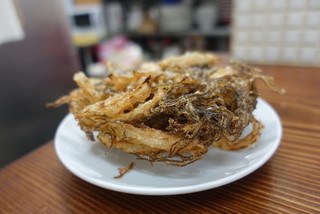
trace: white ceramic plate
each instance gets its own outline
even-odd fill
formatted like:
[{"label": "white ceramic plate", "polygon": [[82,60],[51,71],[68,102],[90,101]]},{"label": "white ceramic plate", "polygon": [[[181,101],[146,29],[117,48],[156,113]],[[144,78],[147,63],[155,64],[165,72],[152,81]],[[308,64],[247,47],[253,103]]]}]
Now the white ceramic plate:
[{"label": "white ceramic plate", "polygon": [[[277,114],[267,102],[259,98],[256,110],[254,112],[256,118],[262,121],[265,126],[260,141],[256,146],[237,151],[222,151],[218,149],[212,149],[205,155],[204,159],[183,167],[168,166],[161,163],[157,163],[152,166],[145,161],[140,160],[136,160],[134,156],[118,150],[109,150],[98,142],[94,142],[88,141],[71,114],[67,115],[63,120],[59,126],[55,138],[55,148],[59,158],[66,168],[70,170],[75,175],[88,182],[107,189],[121,192],[146,195],[170,195],[196,192],[221,186],[237,180],[251,173],[262,165],[272,156],[279,146],[282,132],[282,128],[280,120]],[[126,167],[134,160],[134,168],[119,179],[112,178],[118,174],[118,167]]]}]

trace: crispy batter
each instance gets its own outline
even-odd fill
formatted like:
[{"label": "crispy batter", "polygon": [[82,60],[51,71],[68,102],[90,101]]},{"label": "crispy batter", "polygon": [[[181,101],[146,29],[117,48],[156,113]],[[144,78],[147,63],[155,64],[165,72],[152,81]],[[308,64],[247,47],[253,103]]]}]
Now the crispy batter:
[{"label": "crispy batter", "polygon": [[[139,159],[143,159],[152,162],[163,162],[171,165],[184,166],[200,159],[212,147],[228,150],[236,150],[247,147],[258,142],[263,125],[255,119],[252,113],[256,105],[258,94],[255,84],[256,79],[262,79],[268,87],[280,93],[285,91],[274,86],[272,77],[263,75],[259,70],[237,62],[231,62],[226,67],[220,68],[216,67],[217,57],[212,53],[190,53],[177,57],[166,59],[157,63],[144,63],[141,67],[129,74],[121,75],[113,72],[109,77],[101,79],[88,78],[82,73],[77,73],[74,78],[80,88],[73,90],[70,94],[59,99],[49,106],[58,106],[65,103],[69,104],[69,109],[74,115],[83,131],[91,138],[93,131],[99,131],[98,138],[102,144],[110,148],[117,148],[135,155]],[[251,133],[242,139],[240,137],[245,129],[251,122],[253,126]]]},{"label": "crispy batter", "polygon": [[117,179],[122,177],[133,168],[134,164],[134,162],[131,162],[128,167],[120,168],[118,168],[119,174],[119,175],[113,177],[113,178]]}]

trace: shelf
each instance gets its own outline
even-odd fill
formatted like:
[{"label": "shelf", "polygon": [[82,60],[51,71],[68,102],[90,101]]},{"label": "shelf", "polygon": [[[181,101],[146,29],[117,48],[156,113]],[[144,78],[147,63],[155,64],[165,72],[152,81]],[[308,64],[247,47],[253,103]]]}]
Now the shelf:
[{"label": "shelf", "polygon": [[123,35],[130,37],[176,37],[195,36],[202,36],[211,37],[209,36],[216,37],[228,37],[230,34],[230,27],[222,27],[224,28],[219,28],[213,29],[209,31],[192,30],[188,31],[176,32],[158,32],[150,34],[142,34],[138,32],[133,32],[127,31],[129,32],[123,32]]}]

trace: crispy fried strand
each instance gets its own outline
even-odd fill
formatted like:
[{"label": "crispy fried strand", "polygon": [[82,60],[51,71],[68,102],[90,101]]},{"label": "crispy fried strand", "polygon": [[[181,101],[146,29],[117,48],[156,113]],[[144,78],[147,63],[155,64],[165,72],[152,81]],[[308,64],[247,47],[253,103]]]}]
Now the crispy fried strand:
[{"label": "crispy fried strand", "polygon": [[[147,160],[152,163],[161,162],[171,165],[182,166],[192,163],[203,158],[210,148],[219,148],[225,150],[236,150],[245,148],[258,142],[264,124],[255,119],[252,113],[257,102],[258,92],[255,86],[255,80],[260,79],[271,89],[279,93],[284,93],[284,90],[276,87],[273,82],[273,78],[262,74],[260,70],[238,62],[230,62],[227,66],[220,68],[216,66],[218,58],[212,53],[189,53],[184,55],[163,60],[157,63],[144,63],[141,67],[130,73],[120,74],[113,72],[110,76],[101,79],[93,78],[88,78],[82,73],[77,73],[74,78],[79,87],[66,96],[49,105],[55,107],[67,102],[70,110],[75,116],[81,129],[91,138],[93,131],[99,131],[98,138],[105,147],[116,148],[135,155],[139,159]],[[241,139],[240,138],[244,130],[250,123],[253,127],[251,133]]]},{"label": "crispy fried strand", "polygon": [[134,162],[131,162],[128,167],[120,168],[118,168],[119,174],[119,175],[113,177],[116,179],[118,179],[122,177],[129,171],[133,168],[134,164]]}]

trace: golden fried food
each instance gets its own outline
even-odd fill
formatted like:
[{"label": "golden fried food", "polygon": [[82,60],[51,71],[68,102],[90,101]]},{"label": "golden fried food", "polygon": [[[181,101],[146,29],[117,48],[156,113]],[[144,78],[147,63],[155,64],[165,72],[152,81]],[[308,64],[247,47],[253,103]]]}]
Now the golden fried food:
[{"label": "golden fried food", "polygon": [[[82,130],[87,134],[89,138],[93,139],[93,131],[99,132],[97,137],[102,144],[109,148],[116,148],[135,155],[138,159],[142,159],[152,162],[163,162],[171,165],[184,166],[200,159],[212,147],[228,150],[236,150],[247,147],[258,142],[263,124],[255,119],[252,113],[257,102],[258,92],[255,86],[255,81],[260,78],[273,90],[282,94],[283,90],[274,86],[272,77],[263,75],[259,70],[240,63],[232,62],[225,67],[220,68],[216,66],[218,59],[213,53],[188,53],[181,56],[166,59],[157,63],[144,63],[136,70],[130,73],[120,75],[114,72],[104,79],[88,78],[82,73],[75,74],[74,79],[79,87],[49,106],[57,106],[67,103]],[[244,130],[250,123],[253,127],[251,133],[244,137],[240,138]]]},{"label": "golden fried food", "polygon": [[119,174],[119,175],[113,177],[113,178],[118,179],[122,177],[123,176],[133,168],[134,164],[134,162],[131,162],[128,167],[118,168]]}]

